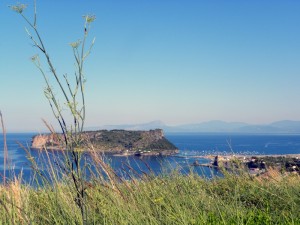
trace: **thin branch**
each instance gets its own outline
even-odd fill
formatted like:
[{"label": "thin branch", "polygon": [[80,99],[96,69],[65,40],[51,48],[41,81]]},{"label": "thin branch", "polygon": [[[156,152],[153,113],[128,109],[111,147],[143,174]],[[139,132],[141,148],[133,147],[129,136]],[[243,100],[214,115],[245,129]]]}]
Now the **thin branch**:
[{"label": "thin branch", "polygon": [[6,131],[3,120],[2,112],[0,111],[1,124],[3,136],[4,152],[4,169],[3,182],[5,186],[6,183],[6,167],[8,156],[7,140],[6,139]]},{"label": "thin branch", "polygon": [[37,15],[36,4],[36,0],[34,0],[34,26],[36,29]]}]

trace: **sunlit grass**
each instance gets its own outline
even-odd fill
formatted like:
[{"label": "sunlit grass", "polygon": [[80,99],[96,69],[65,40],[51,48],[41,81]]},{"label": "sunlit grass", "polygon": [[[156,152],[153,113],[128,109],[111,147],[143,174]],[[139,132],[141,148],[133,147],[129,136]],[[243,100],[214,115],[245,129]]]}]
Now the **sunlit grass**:
[{"label": "sunlit grass", "polygon": [[[290,175],[284,176],[276,171],[270,170],[268,176],[260,177],[251,177],[246,174],[240,175],[226,174],[224,178],[217,178],[210,180],[205,179],[193,174],[185,176],[176,172],[162,176],[144,175],[141,179],[134,178],[130,180],[114,181],[113,186],[111,180],[95,179],[86,185],[88,224],[299,224],[300,202],[300,184],[298,175]],[[1,201],[0,214],[2,224],[82,224],[80,211],[76,204],[76,193],[71,183],[66,180],[62,180],[54,185],[34,188],[27,185],[21,185],[20,181],[16,179],[5,186],[0,186],[0,197]]]}]

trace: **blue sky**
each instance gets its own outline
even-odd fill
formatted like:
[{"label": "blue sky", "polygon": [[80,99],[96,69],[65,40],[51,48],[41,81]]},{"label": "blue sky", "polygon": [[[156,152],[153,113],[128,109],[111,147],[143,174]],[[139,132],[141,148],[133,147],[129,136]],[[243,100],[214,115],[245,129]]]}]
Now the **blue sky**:
[{"label": "blue sky", "polygon": [[[162,0],[67,1],[38,1],[38,25],[43,38],[59,74],[67,73],[71,76],[74,68],[71,48],[67,44],[82,37],[83,15],[90,12],[98,17],[92,25],[90,37],[96,37],[96,42],[92,53],[87,61],[85,72],[87,79],[86,91],[87,105],[87,126],[98,126],[108,124],[141,123],[156,120],[161,120],[170,125],[201,122],[211,120],[238,121],[252,123],[267,123],[282,119],[300,120],[300,1],[220,1]],[[43,93],[43,78],[28,59],[37,52],[26,35],[24,20],[6,7],[17,2],[2,0],[0,4],[0,15],[1,27],[0,46],[1,50],[0,59],[0,108],[4,116],[6,126],[9,131],[40,131],[45,129],[41,117],[57,126]],[[24,14],[30,16],[32,12],[32,1],[22,1],[29,5]]]}]

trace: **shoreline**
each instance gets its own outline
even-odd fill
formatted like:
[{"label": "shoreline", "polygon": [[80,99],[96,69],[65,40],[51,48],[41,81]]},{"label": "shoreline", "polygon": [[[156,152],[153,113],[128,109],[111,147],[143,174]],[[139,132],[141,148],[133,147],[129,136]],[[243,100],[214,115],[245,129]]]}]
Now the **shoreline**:
[{"label": "shoreline", "polygon": [[[206,155],[202,155],[188,156],[178,155],[180,151],[181,150],[159,150],[143,151],[133,150],[135,151],[125,150],[104,150],[96,149],[94,150],[79,150],[77,151],[90,152],[94,151],[97,153],[101,153],[120,157],[125,156],[157,156],[161,155],[166,156],[174,156],[180,158],[200,158],[209,159],[213,160],[217,155],[210,154]],[[260,158],[271,157],[276,158],[280,157],[291,158],[299,158],[300,160],[300,153],[298,154],[248,154],[242,155],[244,154],[219,155],[220,159],[223,160],[231,159],[235,158],[240,159],[245,159],[253,157]],[[36,148],[30,147],[30,149],[35,150],[46,151],[44,150],[57,151],[67,151],[64,149],[53,146],[47,146],[49,147],[41,148]]]},{"label": "shoreline", "polygon": [[[300,158],[300,153],[298,154],[263,154],[265,155],[259,154],[254,154],[244,155],[240,154],[234,155],[236,154],[230,155],[218,155],[219,157],[224,158],[231,159],[233,158],[242,159],[254,157],[259,158],[273,157],[274,158],[282,157],[289,158]],[[213,159],[217,156],[215,155],[210,155],[203,156],[203,158],[209,159]]]},{"label": "shoreline", "polygon": [[[132,150],[134,151],[128,150],[102,150],[98,149],[90,150],[85,150],[81,149],[76,151],[80,152],[93,152],[110,155],[121,157],[130,156],[173,156],[179,153],[179,151],[178,149],[174,150],[150,150],[146,151]],[[43,151],[55,151],[64,152],[67,150],[66,149],[53,146],[47,146],[49,147],[39,148],[30,147],[30,149],[34,150]]]}]

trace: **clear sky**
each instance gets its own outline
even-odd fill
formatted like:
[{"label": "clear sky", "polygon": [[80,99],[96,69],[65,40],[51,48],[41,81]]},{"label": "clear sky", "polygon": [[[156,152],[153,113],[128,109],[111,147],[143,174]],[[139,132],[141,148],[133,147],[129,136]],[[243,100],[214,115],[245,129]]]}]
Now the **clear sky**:
[{"label": "clear sky", "polygon": [[[161,120],[170,125],[201,122],[218,119],[230,122],[267,123],[283,119],[300,120],[300,1],[290,0],[281,1],[273,0],[232,1],[150,0],[84,0],[73,1],[67,0],[38,0],[38,24],[49,52],[55,63],[55,67],[60,75],[67,73],[71,76],[74,68],[71,48],[67,44],[82,37],[83,15],[87,13],[95,14],[97,18],[92,25],[90,37],[96,37],[96,42],[92,53],[87,61],[85,72],[87,79],[86,89],[87,107],[87,126],[97,126],[110,124],[139,123]],[[6,7],[17,2],[9,0],[1,0],[0,5],[1,34],[0,39],[0,105],[8,131],[45,130],[41,117],[56,125],[47,102],[43,94],[44,83],[42,77],[29,59],[36,52],[26,34],[24,22],[18,14]],[[20,1],[29,5],[24,14],[31,16],[33,1]]]}]

